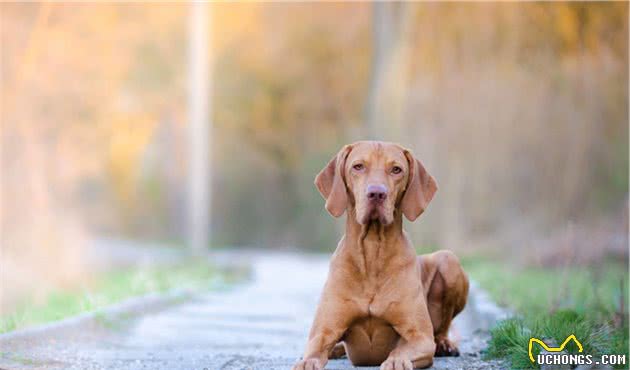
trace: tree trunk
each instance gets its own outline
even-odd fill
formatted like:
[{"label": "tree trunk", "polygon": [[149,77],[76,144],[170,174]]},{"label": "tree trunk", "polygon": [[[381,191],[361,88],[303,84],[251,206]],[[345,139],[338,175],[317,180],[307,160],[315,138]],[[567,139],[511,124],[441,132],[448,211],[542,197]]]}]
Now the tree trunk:
[{"label": "tree trunk", "polygon": [[373,2],[373,45],[371,73],[365,109],[365,135],[370,139],[381,139],[400,140],[402,130],[405,102],[407,95],[408,64],[410,51],[410,41],[411,27],[414,16],[414,3]]}]

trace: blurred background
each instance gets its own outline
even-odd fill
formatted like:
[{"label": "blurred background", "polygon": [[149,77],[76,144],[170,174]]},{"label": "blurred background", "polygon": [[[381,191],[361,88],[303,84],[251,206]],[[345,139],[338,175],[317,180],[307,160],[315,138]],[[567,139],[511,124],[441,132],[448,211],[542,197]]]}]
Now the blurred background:
[{"label": "blurred background", "polygon": [[[94,4],[32,3],[0,5],[2,102],[2,215],[2,310],[9,310],[26,295],[43,295],[53,287],[71,286],[96,269],[90,260],[104,261],[108,250],[129,242],[184,251],[193,242],[208,248],[292,249],[330,252],[335,248],[343,221],[331,219],[313,183],[314,176],[345,143],[367,138],[397,141],[413,150],[441,186],[429,209],[417,222],[405,225],[420,250],[451,248],[461,255],[484,255],[496,262],[535,266],[602,266],[606,260],[628,260],[628,3],[245,3],[204,4]],[[199,216],[196,227],[190,221],[191,215]]]}]

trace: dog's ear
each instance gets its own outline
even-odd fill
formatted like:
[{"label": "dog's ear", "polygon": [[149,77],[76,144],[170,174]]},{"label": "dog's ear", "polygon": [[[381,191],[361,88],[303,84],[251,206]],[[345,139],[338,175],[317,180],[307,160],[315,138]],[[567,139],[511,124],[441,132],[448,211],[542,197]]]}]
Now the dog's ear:
[{"label": "dog's ear", "polygon": [[437,184],[435,180],[426,170],[420,161],[413,156],[408,150],[404,150],[410,169],[407,186],[401,202],[401,211],[409,221],[413,221],[422,214],[432,199],[437,189]]},{"label": "dog's ear", "polygon": [[335,217],[339,217],[343,214],[347,207],[348,201],[347,191],[344,176],[345,162],[351,150],[351,145],[345,145],[336,156],[332,158],[326,166],[320,172],[315,179],[315,184],[319,191],[326,201],[325,207],[330,214]]}]

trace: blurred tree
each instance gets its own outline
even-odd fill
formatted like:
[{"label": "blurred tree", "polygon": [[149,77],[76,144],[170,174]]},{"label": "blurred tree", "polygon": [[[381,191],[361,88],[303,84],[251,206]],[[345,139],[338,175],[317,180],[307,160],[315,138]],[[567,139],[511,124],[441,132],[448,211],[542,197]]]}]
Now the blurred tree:
[{"label": "blurred tree", "polygon": [[366,128],[365,133],[367,137],[374,139],[382,139],[386,137],[390,140],[400,141],[402,137],[402,121],[404,106],[407,94],[409,54],[411,47],[409,37],[410,28],[414,21],[415,7],[414,2],[386,2],[374,1],[372,5],[372,62],[368,92],[365,108],[366,115],[365,120]]},{"label": "blurred tree", "polygon": [[188,158],[189,165],[188,170],[187,236],[189,248],[196,254],[201,254],[208,246],[209,242],[210,214],[211,200],[210,196],[211,152],[212,141],[211,118],[212,105],[210,96],[211,64],[209,60],[209,35],[211,28],[208,24],[212,7],[203,2],[192,2],[190,5],[188,65],[188,146],[190,150]]},{"label": "blurred tree", "polygon": [[[628,35],[627,3],[585,3],[214,3],[212,47],[217,70],[213,87],[215,142],[211,155],[213,164],[213,229],[217,243],[333,249],[337,237],[335,223],[323,210],[323,201],[312,184],[314,176],[344,142],[370,137],[400,141],[414,150],[441,185],[428,213],[408,227],[419,244],[462,249],[472,245],[510,245],[519,258],[571,224],[597,225],[617,216],[627,194],[628,178]],[[3,4],[1,17],[3,124],[3,230],[30,230],[38,218],[29,216],[30,203],[45,194],[52,219],[62,219],[96,235],[117,235],[130,238],[183,240],[178,207],[187,192],[184,179],[188,166],[185,130],[187,7],[179,4],[53,4],[44,31],[37,31],[39,4]],[[4,249],[21,250],[20,242],[3,243]],[[38,43],[28,42],[37,33]]]}]

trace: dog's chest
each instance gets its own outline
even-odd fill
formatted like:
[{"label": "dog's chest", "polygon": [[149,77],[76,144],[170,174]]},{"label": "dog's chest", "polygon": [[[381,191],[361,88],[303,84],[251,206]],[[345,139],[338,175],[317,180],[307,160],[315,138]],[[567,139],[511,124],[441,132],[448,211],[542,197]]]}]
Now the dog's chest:
[{"label": "dog's chest", "polygon": [[400,292],[391,286],[389,279],[380,277],[372,277],[363,280],[357,287],[360,287],[360,291],[357,292],[357,296],[361,297],[359,300],[362,310],[367,317],[371,317],[384,318],[389,310],[397,304],[397,302],[404,300],[404,297],[400,296]]},{"label": "dog's chest", "polygon": [[332,278],[340,284],[343,288],[338,291],[344,298],[355,302],[364,317],[372,317],[385,319],[391,311],[403,304],[415,304],[414,292],[418,289],[408,289],[413,286],[420,287],[419,275],[416,270],[415,256],[409,261],[403,256],[391,254],[391,245],[385,245],[366,239],[362,245],[358,245],[351,250],[355,253],[341,255],[338,266],[342,267],[334,270]]}]

